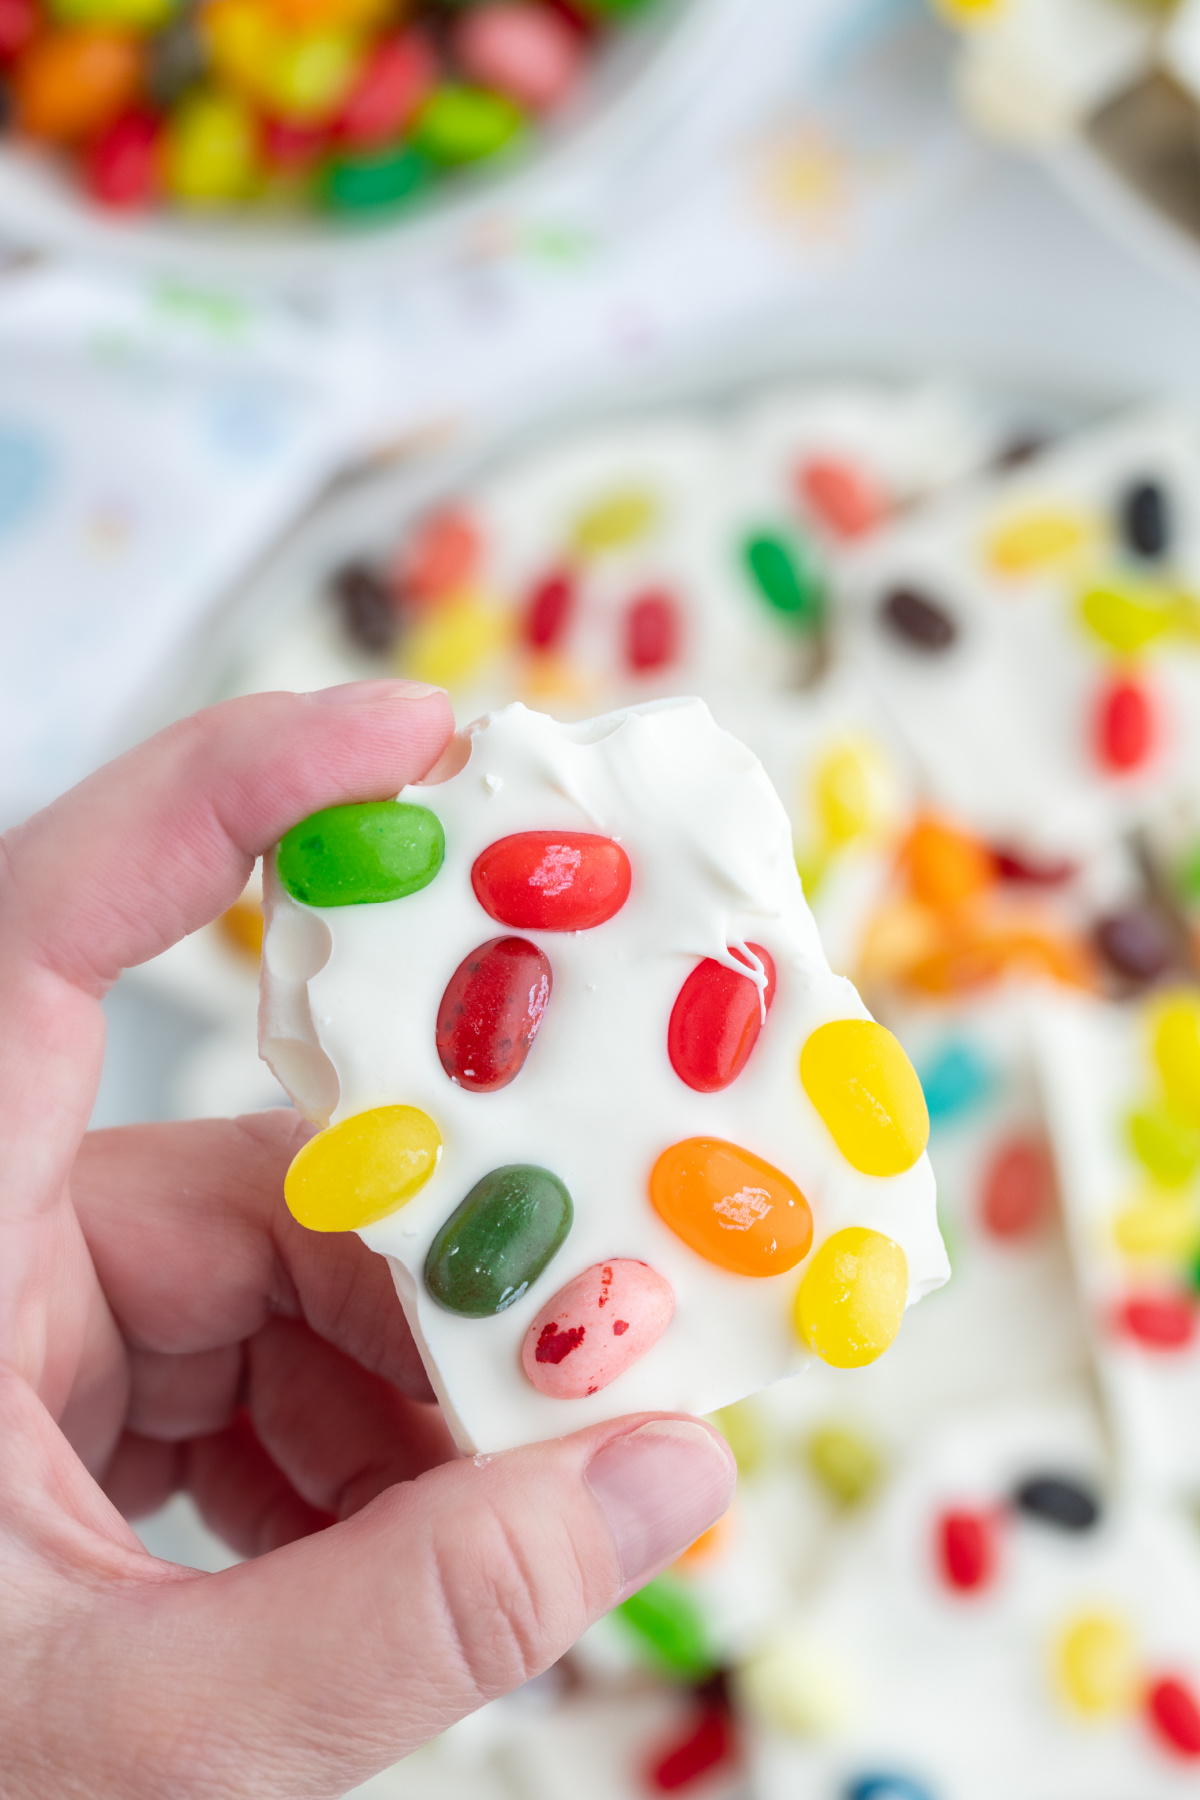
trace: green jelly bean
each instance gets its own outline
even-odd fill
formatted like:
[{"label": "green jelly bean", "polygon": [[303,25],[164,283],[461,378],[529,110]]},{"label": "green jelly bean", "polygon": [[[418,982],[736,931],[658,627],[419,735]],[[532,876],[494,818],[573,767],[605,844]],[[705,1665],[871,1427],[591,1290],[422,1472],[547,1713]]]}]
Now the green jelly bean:
[{"label": "green jelly bean", "polygon": [[766,1451],[766,1441],[762,1420],[752,1402],[744,1401],[730,1404],[712,1415],[710,1420],[725,1438],[734,1455],[740,1474],[748,1474],[763,1462]]},{"label": "green jelly bean", "polygon": [[280,844],[277,860],[278,875],[291,896],[309,905],[328,907],[390,901],[419,891],[433,880],[442,866],[445,850],[444,830],[437,816],[426,807],[394,801],[344,805],[316,812],[289,831]]},{"label": "green jelly bean", "polygon": [[1200,1165],[1200,1130],[1171,1113],[1165,1106],[1151,1105],[1128,1115],[1127,1126],[1130,1142],[1137,1157],[1159,1184],[1165,1187],[1178,1187],[1187,1183]]},{"label": "green jelly bean", "polygon": [[418,150],[438,164],[454,166],[486,159],[510,144],[520,132],[525,121],[521,109],[510,100],[492,91],[460,84],[446,84],[438,88],[423,105],[417,117],[412,140]]},{"label": "green jelly bean", "polygon": [[425,1264],[425,1280],[432,1297],[447,1310],[465,1317],[494,1317],[523,1296],[559,1251],[573,1224],[573,1204],[562,1181],[542,1167],[518,1164],[499,1167],[482,1178],[445,1222],[434,1239]]},{"label": "green jelly bean", "polygon": [[826,1426],[813,1431],[805,1447],[806,1460],[813,1475],[840,1504],[852,1507],[866,1500],[878,1485],[883,1473],[882,1461],[876,1447],[859,1433],[841,1426]]},{"label": "green jelly bean", "polygon": [[357,213],[395,207],[420,195],[428,185],[433,172],[429,159],[411,145],[390,146],[377,154],[356,157],[342,156],[332,158],[321,173],[318,192],[325,206],[336,212]]},{"label": "green jelly bean", "polygon": [[761,531],[748,537],[743,544],[743,557],[750,576],[769,605],[803,631],[814,631],[823,620],[825,598],[821,579],[815,567],[779,536]]},{"label": "green jelly bean", "polygon": [[640,1648],[659,1670],[689,1681],[701,1681],[713,1673],[715,1665],[702,1614],[694,1597],[681,1583],[667,1575],[660,1575],[619,1605],[614,1614],[636,1639]]},{"label": "green jelly bean", "polygon": [[1200,900],[1200,844],[1190,848],[1180,862],[1177,872],[1178,885],[1183,896],[1190,904]]}]

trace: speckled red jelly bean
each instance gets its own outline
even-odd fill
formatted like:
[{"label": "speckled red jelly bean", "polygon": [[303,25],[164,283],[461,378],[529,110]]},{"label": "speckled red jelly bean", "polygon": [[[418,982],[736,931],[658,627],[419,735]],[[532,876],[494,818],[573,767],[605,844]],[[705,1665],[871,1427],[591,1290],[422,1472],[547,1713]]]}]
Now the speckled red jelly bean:
[{"label": "speckled red jelly bean", "polygon": [[736,1738],[728,1706],[716,1698],[708,1701],[684,1737],[654,1757],[647,1771],[649,1785],[654,1792],[679,1793],[700,1781],[736,1754]]},{"label": "speckled red jelly bean", "polygon": [[580,39],[567,22],[542,5],[529,4],[527,0],[494,0],[490,3],[466,9],[454,41],[461,67],[474,81],[505,94],[535,112],[547,110],[563,102],[575,86],[582,71],[583,54]]},{"label": "speckled red jelly bean", "polygon": [[652,591],[635,597],[627,607],[624,623],[624,656],[628,668],[634,673],[647,673],[668,667],[679,659],[682,637],[681,615],[675,600],[665,591]]},{"label": "speckled red jelly bean", "polygon": [[1005,1239],[1024,1237],[1037,1230],[1047,1216],[1054,1190],[1053,1170],[1047,1146],[1038,1138],[1016,1137],[1003,1143],[995,1150],[984,1174],[980,1200],[981,1219],[985,1229],[994,1237]]},{"label": "speckled red jelly bean", "polygon": [[[761,994],[756,982],[714,959],[705,959],[688,974],[674,1003],[668,1027],[668,1054],[676,1074],[688,1086],[698,1092],[716,1092],[730,1085],[746,1066],[761,1029],[764,1006],[769,1009],[775,993],[776,978],[773,960],[764,948],[751,944],[748,949],[762,964],[767,984]],[[746,960],[737,949],[730,951],[740,961]]]},{"label": "speckled red jelly bean", "polygon": [[438,1013],[436,1039],[441,1064],[449,1077],[468,1091],[490,1092],[510,1084],[522,1069],[541,1024],[552,990],[552,972],[548,957],[534,944],[518,937],[500,937],[478,946],[457,968],[445,990]]},{"label": "speckled red jelly bean", "polygon": [[994,1522],[987,1514],[954,1509],[943,1514],[937,1522],[937,1550],[940,1569],[947,1584],[957,1590],[965,1592],[977,1591],[989,1585],[995,1575],[997,1552]]},{"label": "speckled red jelly bean", "polygon": [[1119,773],[1135,770],[1146,762],[1154,746],[1155,732],[1154,710],[1150,696],[1142,684],[1131,676],[1121,676],[1106,684],[1098,698],[1095,720],[1095,741],[1097,757],[1106,769]]},{"label": "speckled red jelly bean", "polygon": [[523,625],[523,634],[528,645],[536,651],[546,652],[558,647],[570,624],[576,601],[576,586],[574,576],[568,571],[554,571],[542,578],[534,587],[528,599]]},{"label": "speckled red jelly bean", "polygon": [[1196,1309],[1186,1296],[1163,1294],[1130,1298],[1120,1308],[1117,1315],[1117,1327],[1147,1349],[1168,1352],[1184,1349],[1194,1340],[1196,1332]]},{"label": "speckled red jelly bean", "polygon": [[1176,1676],[1165,1676],[1154,1680],[1147,1690],[1145,1703],[1148,1717],[1154,1731],[1165,1746],[1180,1756],[1189,1759],[1200,1758],[1200,1707],[1193,1692],[1185,1682]]},{"label": "speckled red jelly bean", "polygon": [[616,1259],[595,1265],[566,1285],[538,1314],[525,1337],[521,1364],[533,1387],[552,1397],[570,1399],[586,1397],[607,1386],[658,1342],[674,1312],[674,1293],[668,1282],[645,1263],[628,1259]]},{"label": "speckled red jelly bean", "polygon": [[472,885],[479,902],[494,920],[516,928],[565,931],[595,928],[615,915],[627,900],[632,880],[629,858],[614,840],[583,832],[527,831],[499,839],[480,854],[472,867]]},{"label": "speckled red jelly bean", "polygon": [[814,457],[801,465],[796,474],[796,482],[802,498],[814,514],[836,535],[845,539],[853,539],[867,534],[881,522],[887,511],[887,503],[874,480],[867,471],[844,460],[832,457]]}]

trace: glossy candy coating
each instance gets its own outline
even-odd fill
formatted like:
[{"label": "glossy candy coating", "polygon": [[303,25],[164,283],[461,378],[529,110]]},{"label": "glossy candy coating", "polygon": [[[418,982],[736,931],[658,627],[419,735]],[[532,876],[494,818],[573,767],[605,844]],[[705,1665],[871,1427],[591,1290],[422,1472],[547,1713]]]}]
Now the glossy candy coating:
[{"label": "glossy candy coating", "polygon": [[880,524],[888,511],[886,499],[866,470],[848,461],[830,456],[809,458],[796,472],[796,484],[802,499],[826,528],[843,540],[853,540],[866,535]]},{"label": "glossy candy coating", "polygon": [[1014,1504],[1021,1513],[1032,1519],[1070,1533],[1088,1532],[1098,1524],[1101,1513],[1099,1501],[1091,1488],[1077,1479],[1051,1474],[1035,1474],[1021,1482],[1013,1494]]},{"label": "glossy candy coating", "polygon": [[1200,1166],[1200,1129],[1165,1106],[1153,1103],[1130,1114],[1127,1123],[1130,1145],[1138,1159],[1161,1187],[1176,1188],[1187,1184]]},{"label": "glossy candy coating", "polygon": [[799,1287],[794,1317],[801,1342],[833,1367],[862,1367],[874,1361],[890,1346],[899,1330],[906,1304],[908,1284],[907,1261],[902,1247],[879,1232],[860,1227],[847,1227],[828,1238],[815,1255]]},{"label": "glossy candy coating", "polygon": [[1054,1173],[1048,1149],[1043,1139],[1019,1136],[1001,1142],[991,1157],[982,1182],[980,1205],[981,1222],[989,1234],[1000,1239],[1021,1238],[1038,1229],[1046,1219],[1054,1197]]},{"label": "glossy candy coating", "polygon": [[960,1592],[975,1592],[991,1584],[996,1571],[997,1547],[994,1524],[986,1514],[961,1510],[945,1512],[937,1522],[936,1538],[939,1566],[945,1584]]},{"label": "glossy candy coating", "polygon": [[1172,628],[1176,614],[1174,594],[1150,583],[1123,581],[1085,589],[1080,602],[1080,617],[1092,635],[1109,648],[1124,656],[1134,655]]},{"label": "glossy candy coating", "polygon": [[1171,500],[1168,491],[1155,479],[1142,479],[1131,485],[1121,497],[1118,509],[1122,534],[1126,546],[1136,556],[1147,559],[1159,559],[1169,551],[1173,537]]},{"label": "glossy candy coating", "polygon": [[1145,1701],[1147,1716],[1161,1744],[1180,1757],[1191,1760],[1200,1758],[1200,1706],[1194,1689],[1179,1676],[1160,1676],[1149,1685]]},{"label": "glossy candy coating", "polygon": [[1115,1322],[1125,1334],[1149,1351],[1170,1354],[1187,1348],[1196,1337],[1196,1306],[1183,1295],[1164,1293],[1130,1297],[1118,1310]]},{"label": "glossy candy coating", "polygon": [[630,1259],[613,1259],[589,1268],[569,1283],[538,1313],[526,1336],[521,1353],[522,1366],[532,1385],[552,1398],[581,1399],[603,1389],[652,1348],[669,1325],[675,1306],[674,1292],[667,1281],[645,1263]]},{"label": "glossy candy coating", "polygon": [[490,1317],[502,1312],[529,1290],[564,1244],[573,1224],[573,1202],[564,1184],[551,1172],[535,1165],[513,1164],[495,1169],[478,1181],[436,1234],[427,1257],[424,1273],[429,1292],[444,1309],[467,1318]]},{"label": "glossy candy coating", "polygon": [[1155,1013],[1153,1038],[1153,1055],[1170,1109],[1182,1119],[1200,1129],[1200,996],[1192,992],[1184,992],[1170,998]]},{"label": "glossy candy coating", "polygon": [[575,521],[571,539],[573,549],[582,557],[595,557],[627,548],[645,538],[657,526],[661,507],[654,494],[641,488],[616,489],[586,509]]},{"label": "glossy candy coating", "polygon": [[883,1462],[877,1447],[859,1432],[846,1427],[830,1425],[819,1428],[811,1434],[805,1446],[805,1456],[810,1471],[832,1497],[845,1507],[861,1504],[876,1490],[883,1474]]},{"label": "glossy candy coating", "polygon": [[1113,773],[1132,772],[1145,764],[1154,748],[1157,735],[1154,710],[1150,696],[1143,684],[1133,676],[1120,676],[1104,684],[1097,698],[1094,729],[1095,752],[1102,766]]},{"label": "glossy candy coating", "polygon": [[555,570],[536,583],[528,597],[522,633],[530,648],[539,652],[547,652],[558,646],[568,629],[576,602],[576,583],[569,570]]},{"label": "glossy candy coating", "polygon": [[454,38],[458,58],[467,76],[482,86],[494,89],[534,112],[546,111],[564,101],[577,83],[582,66],[582,47],[578,34],[549,8],[519,0],[495,0],[468,9]]},{"label": "glossy candy coating", "polygon": [[129,33],[108,27],[80,26],[52,30],[36,38],[20,57],[13,78],[17,127],[31,136],[68,146],[83,143],[111,125],[134,102],[143,70],[143,51],[140,42]]},{"label": "glossy candy coating", "polygon": [[923,652],[936,653],[949,649],[959,637],[959,628],[952,614],[930,596],[910,586],[893,588],[881,602],[879,612],[880,623],[897,639]]},{"label": "glossy candy coating", "polygon": [[185,96],[168,121],[164,139],[164,181],[167,192],[180,203],[197,208],[220,207],[247,199],[261,174],[258,126],[250,109],[233,94],[202,89]]},{"label": "glossy candy coating", "polygon": [[728,1705],[720,1695],[704,1695],[698,1714],[685,1730],[685,1735],[666,1749],[654,1754],[646,1771],[648,1784],[652,1792],[675,1793],[692,1787],[734,1756],[738,1740]]},{"label": "glossy candy coating", "polygon": [[382,147],[402,133],[432,89],[436,78],[436,63],[426,38],[414,31],[406,31],[383,39],[374,46],[359,68],[342,104],[336,123],[339,141],[348,148],[360,150]]},{"label": "glossy candy coating", "polygon": [[626,852],[614,840],[589,833],[570,831],[526,831],[495,841],[478,856],[472,868],[472,887],[483,909],[498,922],[518,929],[564,931],[595,928],[614,916],[625,904],[633,877]]},{"label": "glossy candy coating", "polygon": [[696,1137],[674,1144],[660,1155],[650,1175],[650,1201],[666,1224],[697,1254],[732,1273],[756,1277],[775,1276],[795,1266],[807,1254],[812,1238],[812,1212],[803,1194],[791,1179],[763,1159],[734,1144],[712,1137]]},{"label": "glossy candy coating", "polygon": [[332,157],[321,172],[319,194],[322,201],[331,211],[347,213],[370,212],[377,209],[397,206],[419,195],[427,185],[430,177],[430,165],[418,151],[407,145],[398,145],[374,152]]},{"label": "glossy candy coating", "polygon": [[468,587],[443,597],[414,626],[404,644],[403,673],[410,678],[449,688],[474,678],[506,644],[509,626],[505,612],[486,595]]},{"label": "glossy candy coating", "polygon": [[1054,1648],[1054,1665],[1059,1689],[1070,1706],[1078,1712],[1095,1717],[1123,1712],[1133,1704],[1136,1692],[1137,1672],[1133,1638],[1124,1620],[1112,1614],[1096,1612],[1079,1615],[1061,1631]]},{"label": "glossy candy coating", "polygon": [[283,37],[260,77],[263,101],[273,116],[292,123],[310,125],[332,122],[348,97],[361,61],[361,47],[356,35],[342,30],[320,29]]},{"label": "glossy candy coating", "polygon": [[748,537],[743,546],[744,563],[757,589],[769,606],[800,630],[813,632],[823,620],[825,608],[824,586],[816,570],[798,549],[779,535],[761,532]]},{"label": "glossy candy coating", "polygon": [[1076,514],[1051,508],[1030,510],[1005,522],[992,532],[986,546],[986,558],[996,573],[1013,577],[1034,575],[1075,554],[1083,548],[1091,535],[1088,521]]},{"label": "glossy candy coating", "polygon": [[799,1058],[800,1078],[806,1092],[849,1164],[864,1173],[881,1176],[900,1174],[919,1160],[929,1138],[929,1115],[916,1073],[894,1035],[871,1019],[839,1019],[818,1027],[806,1041]]},{"label": "glossy candy coating", "polygon": [[309,905],[326,907],[387,902],[418,892],[436,877],[444,860],[445,840],[440,820],[427,808],[403,802],[386,801],[340,806],[319,811],[291,829],[282,840],[276,861],[280,880],[292,897]]},{"label": "glossy candy coating", "polygon": [[423,1187],[435,1170],[441,1147],[440,1133],[430,1116],[411,1106],[386,1106],[357,1114],[318,1134],[296,1154],[285,1178],[285,1199],[295,1218],[310,1230],[330,1232],[357,1230],[399,1209]]},{"label": "glossy candy coating", "polygon": [[703,1680],[714,1669],[714,1658],[709,1646],[703,1613],[690,1591],[670,1575],[659,1575],[617,1606],[613,1615],[638,1642],[661,1671],[692,1682]]},{"label": "glossy candy coating", "polygon": [[748,950],[761,961],[767,982],[762,994],[753,980],[708,957],[688,974],[673,1005],[668,1027],[668,1053],[674,1071],[690,1089],[711,1094],[729,1086],[744,1069],[758,1039],[764,1009],[769,1011],[774,995],[776,982],[774,961],[763,947],[751,944]]},{"label": "glossy candy coating", "polygon": [[869,745],[851,742],[836,745],[820,758],[812,778],[812,799],[822,841],[827,847],[839,848],[875,832],[882,822],[886,773],[880,757]]},{"label": "glossy candy coating", "polygon": [[680,655],[683,633],[682,617],[678,604],[668,592],[655,590],[636,596],[628,605],[623,622],[625,663],[632,673],[645,674],[664,669],[677,661]]},{"label": "glossy candy coating", "polygon": [[549,960],[535,944],[521,938],[501,936],[481,945],[464,959],[447,984],[438,1013],[436,1039],[439,1058],[447,1075],[470,1092],[491,1092],[507,1086],[520,1073],[541,1024],[550,996],[553,978]]},{"label": "glossy candy coating", "polygon": [[445,166],[463,165],[491,157],[516,139],[525,121],[521,110],[509,99],[483,88],[449,82],[437,88],[419,108],[413,132],[414,144],[435,163]]}]

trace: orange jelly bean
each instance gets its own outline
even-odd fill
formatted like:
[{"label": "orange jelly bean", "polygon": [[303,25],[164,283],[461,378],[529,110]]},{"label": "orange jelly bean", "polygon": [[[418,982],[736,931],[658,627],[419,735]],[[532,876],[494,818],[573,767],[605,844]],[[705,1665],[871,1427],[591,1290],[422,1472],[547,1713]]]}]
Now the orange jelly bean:
[{"label": "orange jelly bean", "polygon": [[696,1253],[720,1267],[744,1276],[771,1276],[790,1270],[806,1256],[812,1240],[813,1216],[804,1195],[792,1180],[760,1157],[724,1140],[698,1136],[673,1145],[659,1156],[650,1177],[650,1200],[664,1221]]},{"label": "orange jelly bean", "polygon": [[32,136],[57,143],[76,144],[91,139],[115,121],[135,97],[140,84],[143,62],[140,46],[130,34],[102,27],[78,27],[49,32],[34,41],[20,58],[14,79],[18,127]]},{"label": "orange jelly bean", "polygon": [[919,900],[934,908],[955,908],[986,890],[996,879],[995,863],[990,851],[971,836],[935,818],[925,818],[918,822],[910,835],[905,853],[912,891]]}]

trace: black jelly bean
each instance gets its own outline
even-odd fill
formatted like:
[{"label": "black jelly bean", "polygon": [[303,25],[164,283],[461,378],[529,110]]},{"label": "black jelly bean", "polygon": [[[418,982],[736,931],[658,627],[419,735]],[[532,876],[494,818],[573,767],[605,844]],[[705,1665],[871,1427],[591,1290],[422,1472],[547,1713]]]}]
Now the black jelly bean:
[{"label": "black jelly bean", "polygon": [[1171,965],[1175,951],[1174,935],[1169,922],[1157,908],[1142,903],[1097,921],[1094,931],[1095,942],[1102,956],[1115,973],[1136,983],[1149,983],[1161,976]]},{"label": "black jelly bean", "polygon": [[1131,485],[1122,496],[1119,509],[1122,532],[1129,549],[1139,556],[1150,559],[1163,557],[1169,549],[1172,533],[1171,507],[1168,494],[1157,481],[1141,480]]},{"label": "black jelly bean", "polygon": [[925,595],[910,587],[899,587],[890,591],[881,603],[880,612],[881,621],[890,632],[922,650],[937,652],[949,648],[958,637],[958,629],[952,617],[940,606]]},{"label": "black jelly bean", "polygon": [[1085,1532],[1095,1527],[1101,1516],[1100,1502],[1092,1489],[1078,1480],[1042,1473],[1028,1478],[1015,1490],[1014,1501],[1017,1508],[1030,1517],[1059,1529],[1072,1532]]},{"label": "black jelly bean", "polygon": [[399,632],[399,617],[389,589],[381,575],[367,564],[357,561],[346,564],[331,577],[330,589],[340,609],[343,625],[348,635],[357,646],[373,654],[385,653],[393,647]]}]

